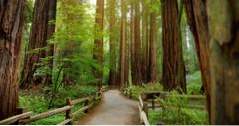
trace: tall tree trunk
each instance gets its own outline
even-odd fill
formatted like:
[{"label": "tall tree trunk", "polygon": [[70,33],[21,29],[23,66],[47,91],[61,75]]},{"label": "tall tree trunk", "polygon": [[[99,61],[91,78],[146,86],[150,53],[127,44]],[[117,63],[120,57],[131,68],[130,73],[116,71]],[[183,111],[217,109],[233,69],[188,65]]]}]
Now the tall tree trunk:
[{"label": "tall tree trunk", "polygon": [[188,23],[192,32],[194,36],[196,48],[200,66],[202,79],[204,90],[206,94],[207,98],[207,106],[209,114],[210,116],[210,86],[211,82],[210,78],[209,51],[209,37],[208,22],[208,18],[206,8],[206,1],[200,0],[184,0],[184,5],[185,5]]},{"label": "tall tree trunk", "polygon": [[[125,64],[124,77],[125,75],[124,80],[124,84],[126,84],[122,86],[128,86],[126,85],[130,83],[128,83],[129,81],[129,62],[130,64],[129,59],[130,61],[129,55],[130,57],[129,51],[130,53],[129,48],[129,40],[128,42],[129,37],[127,35],[128,35],[128,31],[126,27],[126,42],[125,45],[126,43],[125,50]],[[126,26],[127,24],[127,18],[126,20]],[[127,13],[126,14],[127,16]]]},{"label": "tall tree trunk", "polygon": [[180,33],[180,28],[178,10],[178,5],[177,0],[162,0],[162,8],[163,28],[163,84],[165,89],[168,90],[179,88],[183,91],[186,92],[186,78],[185,67],[183,59],[182,49],[182,45]]},{"label": "tall tree trunk", "polygon": [[211,40],[210,41],[210,55],[211,85],[211,124],[239,124],[239,90],[238,92],[239,86],[239,26],[239,0],[209,0],[206,5],[207,5],[209,21],[209,27]]},{"label": "tall tree trunk", "polygon": [[116,85],[116,76],[117,72],[116,63],[116,37],[115,33],[116,29],[115,19],[116,21],[115,12],[116,14],[115,7],[116,3],[115,0],[109,0],[109,5],[110,17],[109,15],[110,19],[109,18],[110,22],[110,29],[109,27],[110,33],[110,43],[109,41],[110,45],[110,68],[109,81],[109,85]]},{"label": "tall tree trunk", "polygon": [[149,51],[148,47],[149,49],[149,33],[148,35],[149,31],[149,6],[147,2],[143,0],[141,1],[142,9],[142,21],[141,25],[142,29],[141,35],[142,41],[142,53],[141,51],[142,55],[141,57],[142,63],[142,73],[146,73],[143,77],[142,75],[143,79],[142,77],[144,83],[148,83],[149,79]]},{"label": "tall tree trunk", "polygon": [[[48,17],[48,21],[51,21],[49,22],[48,23],[47,34],[47,38],[49,41],[53,35],[55,31],[55,26],[56,14],[57,4],[57,0],[49,0],[49,4]],[[54,48],[54,44],[49,44],[49,49],[47,53],[48,53],[47,56],[49,57],[53,57],[51,58],[50,58],[48,62],[49,62],[49,71],[47,75],[44,83],[48,85],[52,84],[52,76],[53,64]]]},{"label": "tall tree trunk", "polygon": [[23,17],[25,1],[23,0],[17,0],[13,1],[7,0],[2,0],[0,3],[0,58],[0,111],[0,120],[14,115],[17,114],[18,93],[19,65],[19,57],[22,37],[23,21]]},{"label": "tall tree trunk", "polygon": [[103,79],[103,28],[104,12],[104,0],[97,0],[96,11],[96,17],[95,21],[96,25],[96,31],[94,44],[93,55],[93,60],[94,58],[97,62],[99,66],[98,68],[94,70],[94,73],[95,77],[98,81],[97,80],[98,85],[98,89],[100,89],[102,87]]},{"label": "tall tree trunk", "polygon": [[142,76],[142,71],[141,73],[142,67],[141,56],[142,52],[141,49],[141,45],[140,28],[140,2],[138,1],[137,0],[134,4],[134,14],[135,12],[134,17],[134,42],[133,49],[134,47],[133,52],[134,50],[133,61],[134,61],[131,67],[132,74],[132,78],[133,84],[138,85],[136,84],[141,84],[143,83]]},{"label": "tall tree trunk", "polygon": [[157,81],[157,59],[156,61],[157,57],[157,49],[156,40],[155,40],[157,29],[156,31],[157,26],[156,21],[156,16],[155,12],[151,12],[150,15],[150,26],[149,43],[149,66],[148,64],[149,68],[148,67],[149,71],[149,82],[153,83]]},{"label": "tall tree trunk", "polygon": [[130,8],[130,69],[132,80],[133,80],[134,73],[135,67],[135,52],[134,41],[135,43],[134,38],[134,30],[135,32],[134,27],[134,22],[135,24],[134,17],[135,13],[134,12],[135,8],[134,10],[134,5],[135,4],[131,3]]},{"label": "tall tree trunk", "polygon": [[125,55],[126,39],[126,20],[125,5],[125,1],[123,0],[121,0],[121,31],[120,35],[121,33],[120,40],[120,59],[119,64],[120,68],[119,73],[120,71],[120,86],[122,87],[125,81],[124,80],[125,63],[125,59],[126,53]]},{"label": "tall tree trunk", "polygon": [[48,53],[44,50],[41,49],[47,47],[47,39],[51,36],[50,33],[52,34],[52,31],[47,31],[53,29],[51,25],[48,29],[49,23],[49,17],[53,18],[56,15],[54,15],[49,14],[54,11],[56,12],[53,7],[51,11],[49,8],[51,4],[51,7],[56,6],[53,2],[57,2],[55,0],[50,2],[50,0],[38,0],[36,1],[35,2],[34,9],[34,13],[32,27],[28,46],[27,51],[25,58],[24,67],[22,73],[22,78],[21,85],[24,89],[25,88],[29,87],[29,85],[34,84],[39,84],[44,82],[44,81],[43,77],[34,77],[34,74],[38,67],[36,63],[40,63],[40,59],[46,57]]},{"label": "tall tree trunk", "polygon": [[125,83],[126,79],[125,73],[126,69],[126,61],[127,63],[126,58],[127,53],[126,50],[127,52],[126,41],[127,41],[126,36],[127,35],[126,32],[126,5],[125,0],[121,0],[121,29],[120,44],[120,59],[119,64],[120,68],[119,73],[120,71],[120,87],[123,87]]}]

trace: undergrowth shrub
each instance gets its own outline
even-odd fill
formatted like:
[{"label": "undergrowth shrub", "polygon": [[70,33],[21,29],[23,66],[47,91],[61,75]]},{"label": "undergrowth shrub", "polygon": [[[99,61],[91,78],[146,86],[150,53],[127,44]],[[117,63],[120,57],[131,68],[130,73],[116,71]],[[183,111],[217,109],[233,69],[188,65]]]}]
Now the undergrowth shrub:
[{"label": "undergrowth shrub", "polygon": [[186,106],[190,104],[188,98],[181,97],[177,97],[178,93],[174,91],[174,92],[169,93],[172,94],[168,97],[164,99],[159,98],[157,99],[160,103],[162,107],[161,109],[158,109],[154,111],[153,110],[149,111],[149,120],[151,123],[152,124],[158,124],[159,122],[159,120],[165,124],[188,125],[195,125],[195,124],[199,125],[203,125],[208,124],[208,116],[206,111],[194,108],[187,108]]},{"label": "undergrowth shrub", "polygon": [[187,94],[191,94],[195,95],[197,94],[201,94],[201,88],[202,84],[201,77],[201,72],[199,71],[198,71],[194,72],[194,73],[187,76]]},{"label": "undergrowth shrub", "polygon": [[124,88],[123,93],[127,95],[131,95],[132,99],[133,99],[137,100],[139,95],[144,92],[153,91],[162,91],[163,89],[162,85],[160,83],[157,83],[153,84],[143,84],[142,86],[140,85],[131,85],[128,87]]},{"label": "undergrowth shrub", "polygon": [[[19,103],[20,107],[22,107],[26,109],[27,111],[31,111],[34,113],[32,114],[37,114],[48,111],[49,109],[49,100],[47,96],[46,89],[42,91],[34,91],[36,90],[30,91],[20,91]],[[60,89],[55,98],[52,108],[58,108],[66,105],[66,98],[70,98],[73,100],[81,97],[85,97],[90,95],[94,95],[96,92],[97,91],[95,86],[87,85],[71,85],[73,86],[69,86]],[[57,124],[62,121],[64,120],[65,114],[57,114],[57,115],[31,123],[31,124],[36,125],[40,125],[38,124],[45,125],[52,125]],[[73,107],[72,112],[76,111],[77,110],[83,106],[80,104]],[[80,113],[80,114],[76,116],[77,118],[83,114],[84,113]]]}]

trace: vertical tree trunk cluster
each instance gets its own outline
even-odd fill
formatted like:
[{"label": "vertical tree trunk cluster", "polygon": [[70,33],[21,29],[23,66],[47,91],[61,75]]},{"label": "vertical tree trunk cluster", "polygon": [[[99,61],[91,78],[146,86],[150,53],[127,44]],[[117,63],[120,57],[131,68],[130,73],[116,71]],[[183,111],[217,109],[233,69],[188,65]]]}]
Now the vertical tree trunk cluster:
[{"label": "vertical tree trunk cluster", "polygon": [[[40,63],[40,59],[45,57],[48,56],[53,56],[53,47],[51,44],[49,51],[47,51],[42,48],[46,48],[48,44],[47,45],[47,40],[51,37],[54,32],[55,28],[55,24],[48,22],[54,20],[55,20],[56,12],[56,0],[37,0],[35,3],[34,7],[34,11],[32,27],[28,46],[25,58],[23,71],[22,72],[22,78],[21,85],[23,88],[27,88],[32,84],[40,84],[45,82],[50,83],[51,83],[51,74],[45,77],[35,77],[34,74],[35,73],[37,68],[38,68],[37,64]],[[49,61],[49,67],[52,68],[52,65],[53,61]]]},{"label": "vertical tree trunk cluster", "polygon": [[17,114],[18,92],[19,64],[19,58],[21,43],[22,36],[23,22],[23,17],[25,1],[23,0],[13,0],[15,1],[7,0],[2,0],[0,3],[0,58],[0,111],[0,120],[14,115]]},{"label": "vertical tree trunk cluster", "polygon": [[143,1],[134,1],[131,3],[130,16],[130,30],[131,34],[130,37],[130,50],[131,72],[132,80],[133,84],[137,85],[145,83],[153,83],[157,81],[157,65],[156,67],[157,62],[156,58],[157,56],[156,41],[155,39],[157,30],[156,27],[156,13],[152,10],[149,8],[156,2],[150,1],[151,2]]},{"label": "vertical tree trunk cluster", "polygon": [[179,22],[178,5],[177,0],[162,0],[162,7],[163,37],[163,80],[162,80],[164,87],[166,90],[170,90],[180,88],[180,90],[186,92],[186,80],[185,75],[186,77],[185,67],[183,59],[182,45],[180,33],[180,26]]},{"label": "vertical tree trunk cluster", "polygon": [[[96,18],[95,20],[96,26],[95,30],[96,29],[94,45],[93,52],[93,59],[95,59],[99,65],[97,69],[94,70],[94,74],[98,84],[99,88],[100,89],[102,85],[103,81],[103,34],[104,18],[104,0],[97,0],[96,11]],[[100,32],[100,36],[99,34]]]},{"label": "vertical tree trunk cluster", "polygon": [[207,3],[208,16],[209,20],[210,42],[210,53],[209,57],[210,59],[211,81],[211,124],[239,124],[239,90],[238,92],[239,86],[239,26],[239,0],[208,0]]}]

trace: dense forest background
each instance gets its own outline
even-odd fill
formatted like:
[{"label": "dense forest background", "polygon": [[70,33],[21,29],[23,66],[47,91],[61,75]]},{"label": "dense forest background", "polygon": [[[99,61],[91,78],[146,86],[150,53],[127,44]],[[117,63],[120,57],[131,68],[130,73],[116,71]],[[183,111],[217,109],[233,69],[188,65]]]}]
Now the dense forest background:
[{"label": "dense forest background", "polygon": [[[15,115],[17,106],[23,106],[37,113],[63,105],[68,97],[75,98],[87,96],[101,91],[103,87],[118,88],[124,93],[130,91],[133,98],[145,91],[172,91],[177,94],[194,95],[205,95],[207,99],[204,103],[208,111],[200,111],[190,110],[180,112],[183,118],[172,117],[175,111],[167,111],[167,116],[152,112],[152,118],[160,117],[173,124],[195,124],[222,123],[233,123],[239,119],[234,119],[238,113],[232,114],[236,110],[237,98],[234,97],[238,86],[238,41],[237,33],[238,17],[238,2],[230,0],[230,2],[213,0],[209,1],[203,0],[114,0],[14,0],[10,1],[4,0],[0,4],[0,18],[1,22],[0,31],[0,61],[0,101],[1,119]],[[62,117],[58,116],[42,121],[35,124],[48,124]],[[184,101],[175,101],[182,105]],[[219,120],[226,117],[223,122]]]}]

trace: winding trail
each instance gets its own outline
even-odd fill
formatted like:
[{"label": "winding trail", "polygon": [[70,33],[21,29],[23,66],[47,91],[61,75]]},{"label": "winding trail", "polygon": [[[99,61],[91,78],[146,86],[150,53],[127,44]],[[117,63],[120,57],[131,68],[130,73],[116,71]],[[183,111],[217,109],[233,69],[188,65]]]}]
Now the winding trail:
[{"label": "winding trail", "polygon": [[137,102],[129,99],[121,95],[120,91],[116,90],[110,90],[106,92],[105,92],[103,96],[102,102],[96,107],[93,109],[84,117],[79,122],[80,125],[134,125],[139,124],[139,119],[137,107]]}]

